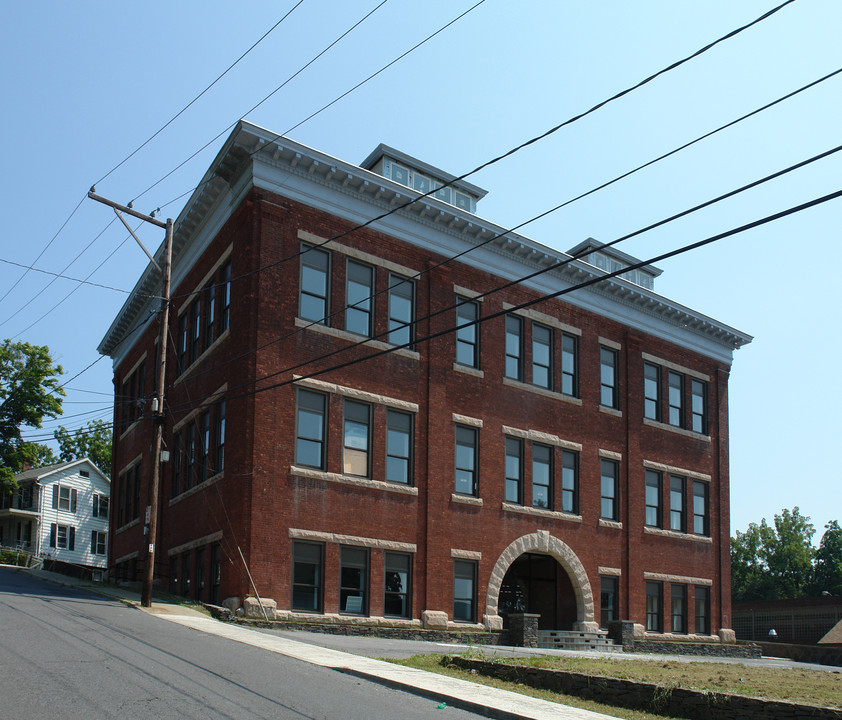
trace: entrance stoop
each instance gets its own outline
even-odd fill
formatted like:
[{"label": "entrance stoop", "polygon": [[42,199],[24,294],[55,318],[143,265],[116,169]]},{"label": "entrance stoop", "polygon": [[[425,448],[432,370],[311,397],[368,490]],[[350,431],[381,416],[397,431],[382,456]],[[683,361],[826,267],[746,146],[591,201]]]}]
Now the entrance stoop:
[{"label": "entrance stoop", "polygon": [[545,649],[576,650],[580,651],[613,652],[622,652],[622,647],[615,645],[613,640],[608,639],[606,631],[591,632],[549,630],[538,630],[538,647]]}]

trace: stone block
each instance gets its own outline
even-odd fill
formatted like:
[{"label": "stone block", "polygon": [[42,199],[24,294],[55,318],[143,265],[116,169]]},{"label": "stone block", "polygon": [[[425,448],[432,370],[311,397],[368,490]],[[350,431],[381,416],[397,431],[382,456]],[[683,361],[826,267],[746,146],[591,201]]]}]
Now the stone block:
[{"label": "stone block", "polygon": [[[244,617],[252,619],[265,619],[267,616],[271,620],[275,618],[275,611],[277,607],[277,602],[270,598],[262,598],[260,602],[254,597],[247,597],[243,602]],[[266,612],[264,616],[264,608]]]},{"label": "stone block", "polygon": [[431,629],[447,629],[448,625],[448,620],[447,613],[440,611],[435,611],[425,610],[422,614],[422,619],[423,627]]}]

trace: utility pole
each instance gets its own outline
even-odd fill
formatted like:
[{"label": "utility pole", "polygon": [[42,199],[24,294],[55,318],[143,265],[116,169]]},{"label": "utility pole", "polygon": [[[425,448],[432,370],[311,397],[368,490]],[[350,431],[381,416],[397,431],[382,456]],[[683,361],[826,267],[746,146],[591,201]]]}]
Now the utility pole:
[{"label": "utility pole", "polygon": [[[145,607],[151,607],[152,589],[154,577],[155,546],[157,531],[160,479],[160,470],[163,428],[165,419],[164,406],[164,392],[166,376],[166,356],[168,319],[169,315],[171,271],[173,236],[173,220],[169,217],[164,223],[151,215],[146,215],[135,210],[129,206],[124,206],[96,195],[93,186],[87,197],[111,207],[153,263],[163,275],[161,302],[157,369],[156,367],[157,395],[153,400],[152,417],[154,428],[154,436],[152,462],[152,478],[149,493],[149,504],[147,508],[147,542],[146,565],[142,589],[141,604]],[[131,215],[166,230],[165,242],[164,267],[160,267],[122,217],[121,212]]]}]

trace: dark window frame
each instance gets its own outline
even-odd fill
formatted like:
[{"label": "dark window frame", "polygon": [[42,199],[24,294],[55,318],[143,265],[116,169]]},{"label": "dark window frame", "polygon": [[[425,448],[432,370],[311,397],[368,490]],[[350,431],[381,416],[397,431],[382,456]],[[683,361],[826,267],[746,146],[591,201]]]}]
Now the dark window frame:
[{"label": "dark window frame", "polygon": [[505,331],[504,346],[505,358],[504,377],[520,382],[523,382],[523,323],[522,318],[508,313],[505,317]]},{"label": "dark window frame", "polygon": [[[554,480],[554,450],[552,446],[545,445],[538,443],[532,443],[532,471],[531,475],[532,495],[532,506],[549,510],[553,510]],[[536,478],[540,475],[536,471],[536,467],[546,467],[545,475],[546,477],[546,482],[539,482]],[[537,496],[536,492],[536,488],[545,488],[545,494],[546,500],[542,504],[542,499]],[[537,456],[542,453],[546,455],[546,460]]]},{"label": "dark window frame", "polygon": [[[340,545],[339,578],[339,612],[343,615],[369,616],[369,608],[370,553],[368,548],[358,546]],[[347,581],[355,571],[359,573],[359,581],[357,585],[351,585]],[[360,598],[359,609],[348,609],[349,604],[356,606],[356,602],[348,603],[353,598]]]},{"label": "dark window frame", "polygon": [[[329,407],[328,396],[323,393],[298,387],[296,397],[296,425],[295,464],[304,467],[310,467],[322,470],[326,470],[326,457],[328,409]],[[302,412],[306,412],[311,415],[319,417],[320,436],[311,437],[302,435]],[[319,464],[314,464],[302,461],[301,442],[317,444],[319,451]],[[301,404],[303,399],[315,401],[318,396],[322,408],[317,408],[314,401],[312,407]]]},{"label": "dark window frame", "polygon": [[[480,328],[478,322],[480,315],[480,303],[457,295],[456,316],[456,363],[468,367],[479,368]],[[459,351],[464,348],[464,352]]]},{"label": "dark window frame", "polygon": [[[387,302],[388,308],[388,327],[387,342],[413,350],[415,339],[416,286],[413,280],[397,273],[389,273],[389,281]],[[409,306],[409,317],[401,317],[398,313],[398,300],[407,302]]]},{"label": "dark window frame", "polygon": [[705,435],[709,433],[708,425],[707,392],[707,383],[699,379],[691,378],[691,403],[690,407],[691,417],[691,425],[690,429],[694,432]]},{"label": "dark window frame", "polygon": [[[343,474],[354,477],[371,478],[372,460],[372,438],[373,434],[372,411],[372,406],[367,403],[360,402],[355,400],[345,399],[343,405],[342,454],[342,460]],[[365,432],[365,448],[359,447],[352,443],[356,442],[356,436],[348,432],[352,426],[364,428]],[[351,472],[348,466],[356,463],[354,459],[360,454],[364,454],[365,467],[363,472]]]},{"label": "dark window frame", "polygon": [[[479,435],[478,428],[466,425],[456,424],[454,433],[455,439],[454,464],[455,469],[454,478],[454,492],[458,495],[478,497],[479,445]],[[468,448],[471,453],[471,467],[459,466],[459,447]],[[459,489],[459,472],[467,473],[472,489],[468,492]],[[460,443],[460,434],[464,440]],[[464,441],[470,438],[470,443]]]},{"label": "dark window frame", "polygon": [[670,516],[669,529],[674,532],[686,533],[687,529],[687,504],[686,477],[677,475],[670,474],[670,499],[669,508]]},{"label": "dark window frame", "polygon": [[[376,274],[373,266],[348,258],[346,263],[345,314],[345,330],[366,337],[371,337],[373,333],[373,321],[374,313],[373,300]],[[362,295],[359,299],[353,300],[352,295],[352,284],[363,288]],[[359,316],[364,319],[364,326],[351,319]],[[368,273],[367,282],[361,282],[360,273]],[[359,277],[351,277],[356,273]]]},{"label": "dark window frame", "polygon": [[616,349],[600,344],[600,405],[614,409],[619,409],[619,391],[618,387],[619,381],[619,354]]},{"label": "dark window frame", "polygon": [[[532,326],[532,385],[553,391],[554,387],[554,366],[553,359],[554,337],[553,328],[533,321]],[[544,347],[546,354],[546,363],[536,361],[537,354],[536,350],[540,350]],[[537,382],[536,375],[545,375],[545,382]],[[537,336],[545,334],[545,338],[542,340]]]},{"label": "dark window frame", "polygon": [[[563,449],[562,453],[561,476],[561,490],[562,498],[561,511],[579,515],[579,453],[575,451]],[[572,470],[572,487],[568,481]]]},{"label": "dark window frame", "polygon": [[663,583],[658,581],[646,581],[646,616],[646,632],[662,633],[663,629]]},{"label": "dark window frame", "polygon": [[[292,560],[291,565],[291,607],[293,611],[301,612],[322,613],[324,600],[324,586],[325,550],[324,544],[300,541],[293,541],[291,551]],[[300,569],[296,566],[310,566],[316,568],[313,582],[301,582],[301,576],[296,572]],[[303,591],[315,599],[314,607],[300,603]],[[317,556],[314,563],[313,555]]]},{"label": "dark window frame", "polygon": [[668,424],[675,427],[684,428],[685,424],[685,403],[684,398],[685,382],[685,378],[683,374],[675,371],[668,371]]},{"label": "dark window frame", "polygon": [[659,422],[661,421],[661,366],[645,361],[644,366],[644,417]]},{"label": "dark window frame", "polygon": [[[524,443],[522,439],[509,436],[505,436],[505,458],[504,475],[505,479],[504,498],[507,503],[523,505],[524,467],[523,457],[524,453]],[[510,459],[514,459],[516,467],[510,463]],[[516,469],[516,476],[512,471]]]},{"label": "dark window frame", "polygon": [[[659,471],[648,469],[645,470],[645,494],[644,498],[645,510],[644,524],[649,527],[663,528],[663,474]],[[650,490],[654,490],[656,497],[652,497]]]},{"label": "dark window frame", "polygon": [[[414,416],[410,413],[387,408],[386,413],[386,458],[385,477],[386,481],[411,486],[413,485],[414,444]],[[406,435],[406,455],[402,454],[402,448],[396,446],[396,440],[392,439],[397,435]],[[400,479],[396,479],[393,473],[393,468],[405,465],[405,471]],[[405,422],[407,426],[406,428],[399,426]]]},{"label": "dark window frame", "polygon": [[[710,490],[708,482],[700,480],[693,480],[692,491],[692,503],[693,523],[692,530],[693,534],[706,537],[710,537],[710,501],[709,496]],[[698,499],[701,498],[701,508],[699,508]]]},{"label": "dark window frame", "polygon": [[[331,283],[331,254],[327,251],[302,242],[300,248],[300,259],[298,305],[298,317],[309,322],[329,326]],[[323,295],[321,289],[312,285],[309,281],[305,282],[309,273],[313,273],[313,278],[320,275],[324,285]],[[320,305],[322,309],[311,314],[309,310],[305,312],[305,304]],[[321,317],[314,316],[321,313]]]},{"label": "dark window frame", "polygon": [[[619,521],[619,462],[615,460],[600,457],[600,518],[615,522]],[[610,480],[612,485],[610,494],[606,494],[606,479]],[[606,513],[606,502],[610,502],[611,513]],[[608,467],[612,468],[610,475],[605,473]]]},{"label": "dark window frame", "polygon": [[574,334],[563,332],[561,336],[561,393],[571,397],[579,397],[578,341],[578,337]]},{"label": "dark window frame", "polygon": [[608,629],[608,623],[619,619],[619,577],[612,575],[602,575],[600,578],[600,627],[604,629]]},{"label": "dark window frame", "polygon": [[[475,623],[477,616],[477,588],[478,564],[475,560],[454,559],[453,570],[453,602],[452,615],[454,622]],[[468,580],[470,584],[470,595],[457,592],[457,587],[461,584],[460,581]]]},{"label": "dark window frame", "polygon": [[[384,551],[384,598],[383,602],[384,616],[389,617],[400,617],[408,619],[412,617],[412,554],[392,551]],[[403,609],[399,612],[392,611],[396,605]],[[405,573],[406,577],[405,582],[398,576]],[[394,584],[396,574],[399,585]]]},{"label": "dark window frame", "polygon": [[688,632],[687,617],[687,585],[679,583],[671,583],[670,592],[671,605],[670,614],[670,627],[672,633],[685,634]]}]

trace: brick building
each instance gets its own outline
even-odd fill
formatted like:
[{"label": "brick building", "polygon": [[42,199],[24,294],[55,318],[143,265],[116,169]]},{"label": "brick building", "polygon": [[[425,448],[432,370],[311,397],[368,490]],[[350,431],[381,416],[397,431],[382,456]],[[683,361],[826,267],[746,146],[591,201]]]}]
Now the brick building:
[{"label": "brick building", "polygon": [[[581,258],[522,280],[570,256],[494,225],[475,212],[484,191],[383,145],[357,167],[242,121],[230,136],[176,222],[166,405],[156,580],[179,593],[214,603],[254,593],[277,602],[277,616],[417,626],[500,627],[512,611],[539,612],[541,628],[594,629],[613,619],[632,619],[641,632],[731,637],[727,380],[733,352],[751,337],[654,293],[655,267],[631,268],[637,260],[590,239],[570,251]],[[98,348],[113,358],[116,393],[110,570],[119,577],[139,579],[144,560],[144,518],[152,466],[150,413],[158,328],[154,318],[161,277],[149,266]],[[553,299],[531,302],[617,270],[625,274]]]}]

